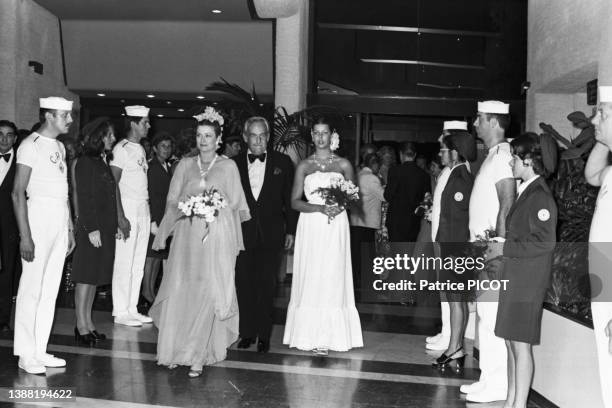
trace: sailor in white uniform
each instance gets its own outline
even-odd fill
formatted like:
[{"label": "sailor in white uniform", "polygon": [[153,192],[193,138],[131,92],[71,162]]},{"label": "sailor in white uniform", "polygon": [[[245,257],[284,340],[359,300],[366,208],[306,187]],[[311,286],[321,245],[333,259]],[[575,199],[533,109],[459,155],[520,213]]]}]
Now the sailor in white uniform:
[{"label": "sailor in white uniform", "polygon": [[[510,122],[509,105],[499,101],[478,102],[478,113],[474,125],[478,135],[488,148],[488,153],[479,170],[474,182],[469,208],[469,221],[470,237],[473,242],[480,236],[485,236],[486,231],[494,231],[495,240],[503,241],[506,233],[506,217],[515,200],[516,190],[516,183],[513,177],[512,169],[509,164],[512,158],[511,147],[505,139],[505,133]],[[472,402],[488,402],[507,399],[507,351],[504,340],[494,335],[498,305],[499,291],[488,291],[478,297],[476,306],[478,318],[477,326],[480,356],[479,361],[481,372],[479,382],[462,386],[460,391],[467,394],[466,399]],[[500,245],[496,252],[501,253],[502,243],[490,244],[490,246]]]},{"label": "sailor in white uniform", "polygon": [[57,139],[58,135],[67,133],[71,122],[72,101],[58,97],[40,98],[40,129],[23,140],[17,151],[17,164],[13,192],[13,200],[20,236],[20,251],[22,259],[22,273],[17,294],[14,342],[14,354],[19,357],[18,367],[32,374],[46,373],[46,367],[62,367],[66,365],[65,361],[46,352],[55,312],[55,304],[62,275],[65,258],[73,249],[75,244],[68,200],[68,185],[65,147]]},{"label": "sailor in white uniform", "polygon": [[147,161],[145,152],[140,143],[141,139],[145,138],[150,128],[148,115],[149,108],[142,106],[126,106],[126,129],[127,137],[116,144],[113,150],[113,157],[110,163],[111,170],[118,186],[117,202],[119,235],[116,245],[112,283],[113,313],[115,323],[130,326],[140,326],[144,323],[152,323],[152,319],[138,312],[137,306],[143,274],[150,231],[150,215],[148,201]]},{"label": "sailor in white uniform", "polygon": [[602,284],[601,292],[593,286],[591,306],[595,338],[599,363],[600,379],[604,407],[612,408],[612,255],[612,167],[609,163],[608,158],[612,148],[612,86],[600,86],[598,90],[600,103],[596,115],[592,120],[595,127],[595,137],[597,142],[591,152],[585,168],[586,181],[592,185],[601,187],[599,192],[590,230],[589,243],[589,272],[592,276],[600,278]]}]

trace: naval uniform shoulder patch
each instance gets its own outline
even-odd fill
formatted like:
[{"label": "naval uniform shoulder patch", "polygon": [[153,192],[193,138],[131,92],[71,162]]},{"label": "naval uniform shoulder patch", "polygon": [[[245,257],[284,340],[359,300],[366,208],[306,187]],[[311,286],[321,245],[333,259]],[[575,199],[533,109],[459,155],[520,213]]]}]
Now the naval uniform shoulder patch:
[{"label": "naval uniform shoulder patch", "polygon": [[456,192],[454,195],[454,200],[458,202],[461,202],[464,198],[463,194],[460,192]]},{"label": "naval uniform shoulder patch", "polygon": [[537,214],[540,221],[548,221],[550,218],[550,212],[546,209],[540,209]]}]

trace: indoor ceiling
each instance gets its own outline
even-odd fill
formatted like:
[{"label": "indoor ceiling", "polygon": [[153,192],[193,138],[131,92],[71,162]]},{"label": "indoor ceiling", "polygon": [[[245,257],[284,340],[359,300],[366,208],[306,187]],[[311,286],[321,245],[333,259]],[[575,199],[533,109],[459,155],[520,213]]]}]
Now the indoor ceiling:
[{"label": "indoor ceiling", "polygon": [[[61,19],[72,20],[126,20],[205,21],[251,21],[255,15],[248,0],[102,0],[34,0],[39,4],[50,11]],[[211,10],[221,10],[220,14],[215,14]]]}]

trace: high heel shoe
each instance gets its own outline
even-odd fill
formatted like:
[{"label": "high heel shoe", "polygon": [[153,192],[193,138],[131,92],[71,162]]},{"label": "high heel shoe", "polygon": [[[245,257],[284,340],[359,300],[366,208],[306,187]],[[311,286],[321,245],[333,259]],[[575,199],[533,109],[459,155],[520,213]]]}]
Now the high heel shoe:
[{"label": "high heel shoe", "polygon": [[97,330],[91,330],[90,333],[91,335],[94,339],[96,341],[106,340],[107,336],[105,334],[97,332]]},{"label": "high heel shoe", "polygon": [[[442,370],[449,366],[451,362],[455,361],[456,365],[456,371],[460,372],[463,367],[465,362],[465,358],[467,354],[463,352],[463,347],[461,347],[449,355],[447,355],[444,353],[438,358],[436,360],[432,365]],[[463,353],[459,356],[457,356],[458,353]]]},{"label": "high heel shoe", "polygon": [[81,335],[77,327],[74,328],[75,340],[78,345],[87,346],[92,346],[95,344],[95,340],[91,333],[88,333],[84,335]]},{"label": "high heel shoe", "polygon": [[196,378],[202,375],[203,371],[203,367],[198,368],[200,369],[196,369],[192,368],[195,366],[191,366],[188,375],[190,378]]}]

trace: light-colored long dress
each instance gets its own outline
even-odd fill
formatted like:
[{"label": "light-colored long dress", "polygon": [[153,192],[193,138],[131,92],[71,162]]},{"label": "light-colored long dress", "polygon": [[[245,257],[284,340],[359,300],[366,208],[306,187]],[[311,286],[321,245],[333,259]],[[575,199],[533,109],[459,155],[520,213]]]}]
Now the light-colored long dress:
[{"label": "light-colored long dress", "polygon": [[[234,280],[236,256],[243,247],[241,222],[249,219],[250,215],[235,162],[219,157],[206,175],[206,188],[216,187],[228,202],[228,206],[220,211],[216,220],[208,225],[200,218],[184,218],[178,208],[178,202],[203,192],[202,179],[196,157],[182,159],[175,170],[169,189],[165,214],[154,242],[157,246],[173,235],[167,264],[158,294],[149,312],[159,330],[157,352],[158,364],[164,365],[177,364],[190,366],[196,364],[208,365],[225,359],[228,347],[238,338],[239,317]],[[206,240],[201,242],[207,229],[208,233]]]},{"label": "light-colored long dress", "polygon": [[[292,286],[283,343],[301,350],[311,350],[315,348],[323,348],[338,351],[347,351],[352,348],[363,346],[361,327],[358,313],[355,305],[353,289],[348,217],[345,210],[328,223],[328,217],[321,213],[301,213],[298,221],[294,254]],[[324,204],[324,200],[315,191],[320,187],[328,187],[333,177],[343,177],[342,173],[318,171],[307,176],[304,181],[304,191],[309,203]]]}]

